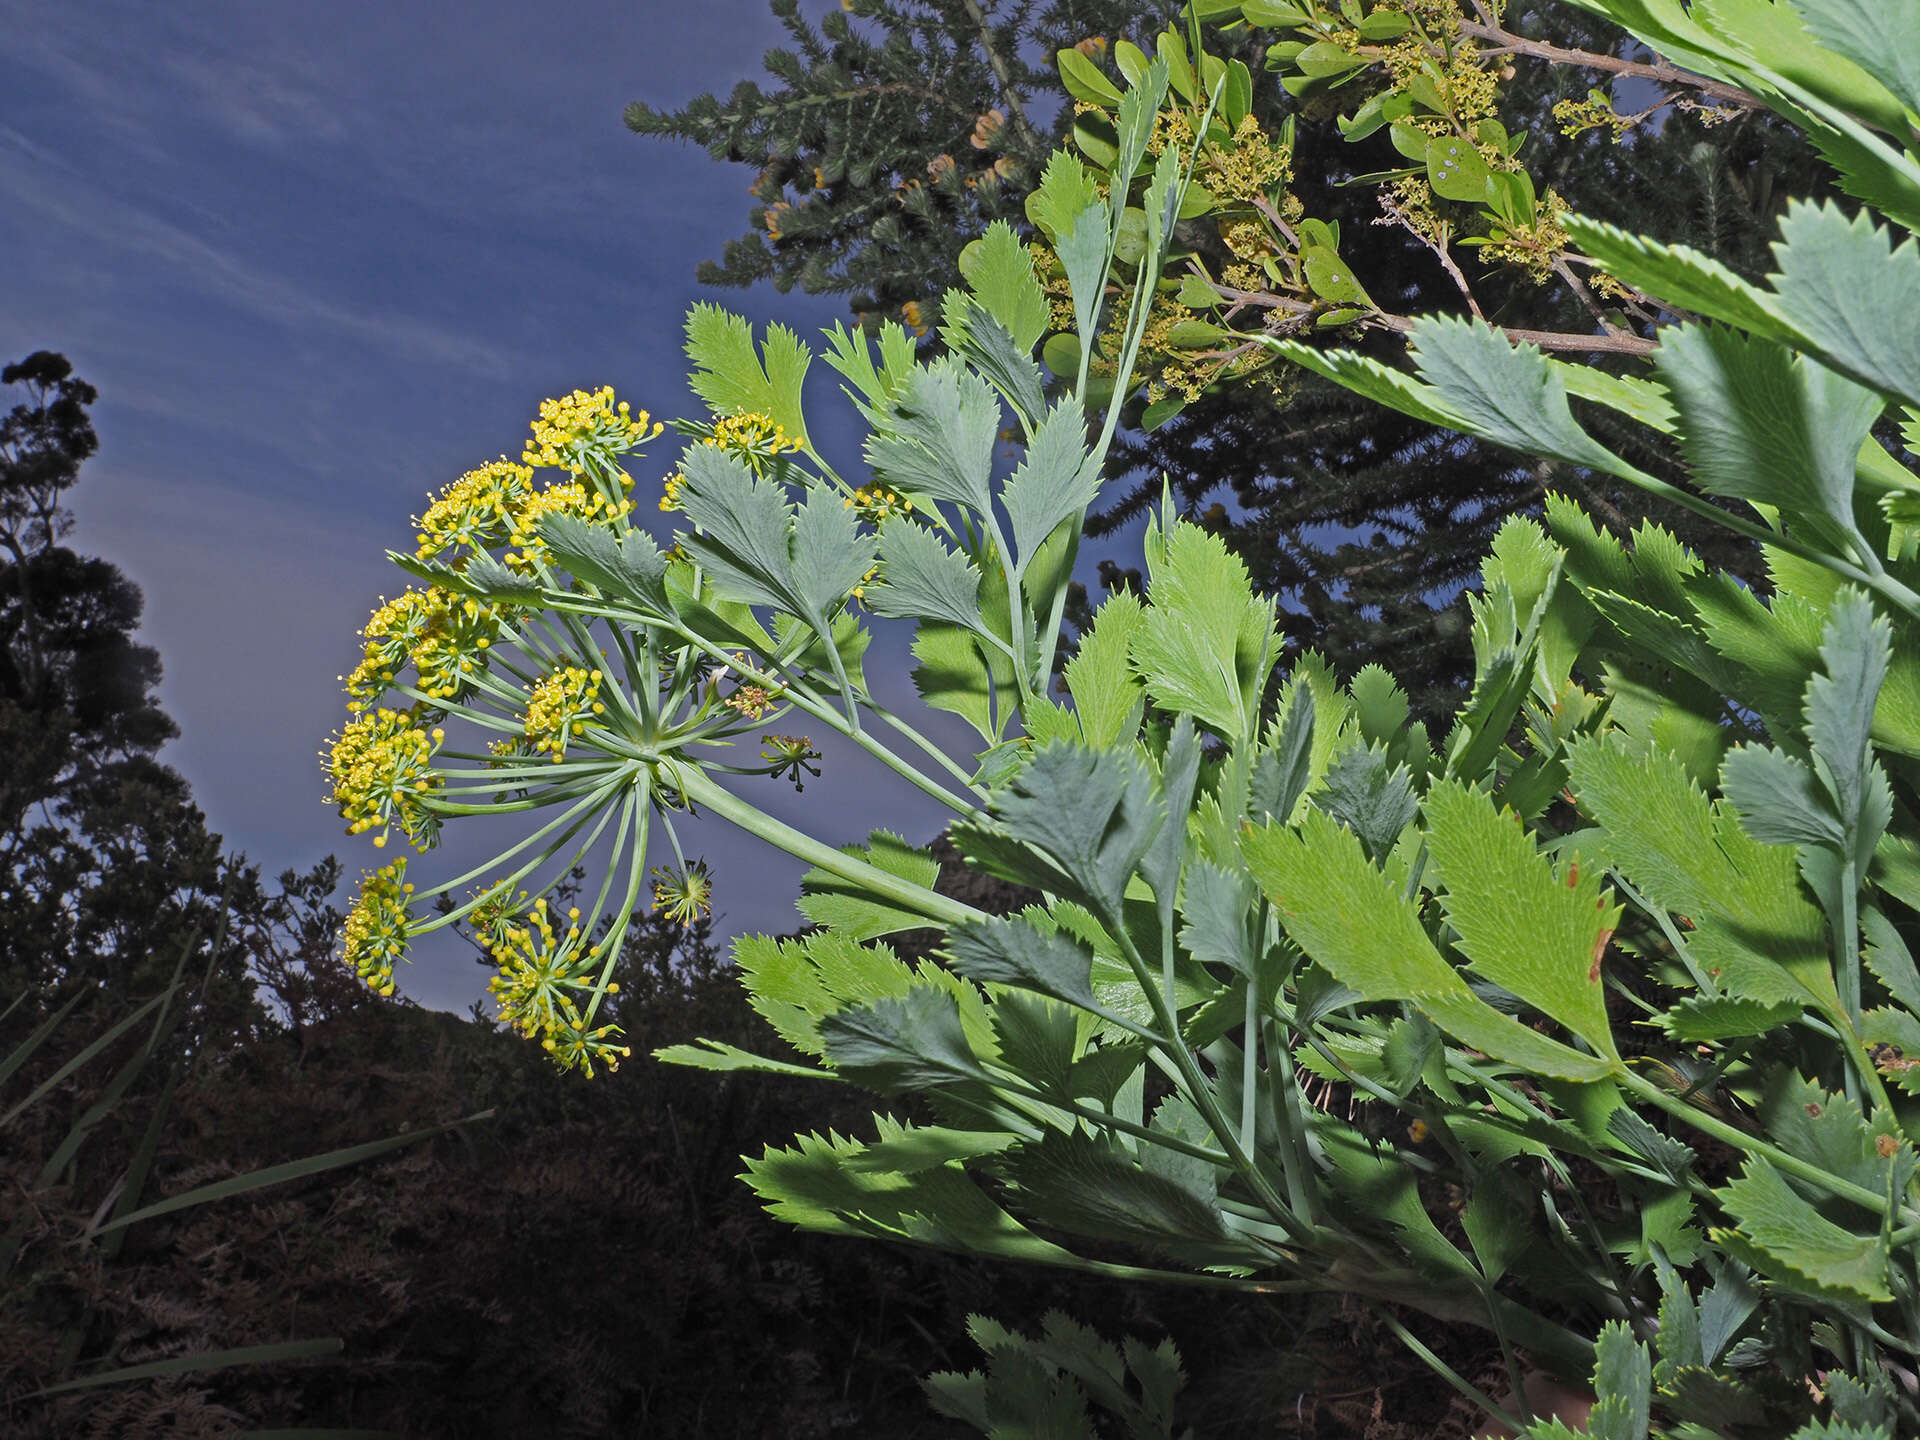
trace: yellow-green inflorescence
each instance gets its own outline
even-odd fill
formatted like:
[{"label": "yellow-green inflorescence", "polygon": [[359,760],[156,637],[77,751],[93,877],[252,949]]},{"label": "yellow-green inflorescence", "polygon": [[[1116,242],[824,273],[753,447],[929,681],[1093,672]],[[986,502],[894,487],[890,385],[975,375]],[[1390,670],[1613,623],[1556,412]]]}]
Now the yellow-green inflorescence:
[{"label": "yellow-green inflorescence", "polygon": [[604,715],[606,707],[599,697],[604,672],[568,665],[544,677],[532,689],[526,711],[524,737],[534,754],[547,754],[555,764],[564,760],[568,738],[581,735],[596,716]]},{"label": "yellow-green inflorescence", "polygon": [[358,714],[336,737],[327,759],[333,787],[329,800],[338,807],[351,835],[378,829],[372,843],[384,848],[392,825],[399,824],[408,841],[423,852],[437,842],[441,819],[429,806],[444,782],[433,766],[435,751],[445,732],[424,727],[413,712],[377,709]]},{"label": "yellow-green inflorescence", "polygon": [[[759,412],[743,412],[717,419],[709,425],[686,427],[699,443],[714,447],[743,459],[756,474],[764,476],[781,457],[803,451],[804,443],[789,435],[782,424]],[[685,473],[677,471],[664,478],[658,509],[671,513],[680,509],[680,493],[685,481]]]},{"label": "yellow-green inflorescence", "polygon": [[659,435],[664,427],[652,423],[646,410],[633,414],[626,402],[616,402],[611,386],[591,392],[575,390],[570,395],[543,401],[532,425],[533,437],[522,454],[526,465],[566,469],[575,475],[585,473],[594,458],[626,452]]},{"label": "yellow-green inflorescence", "polygon": [[361,891],[344,924],[342,934],[344,958],[362,980],[380,994],[388,996],[394,993],[393,963],[406,949],[411,922],[411,897],[415,886],[405,881],[407,860],[402,856],[389,865],[364,875]]},{"label": "yellow-green inflorescence", "polygon": [[[429,496],[396,563],[415,577],[414,586],[380,604],[363,628],[357,665],[343,680],[349,719],[324,755],[330,797],[350,832],[383,847],[394,829],[417,851],[434,847],[446,818],[551,811],[551,817],[478,871],[416,890],[403,858],[367,874],[342,936],[346,960],[377,993],[394,994],[394,965],[421,936],[462,925],[498,968],[490,986],[504,1021],[539,1041],[559,1065],[591,1072],[628,1054],[602,1008],[643,891],[649,835],[663,828],[679,855],[672,820],[690,808],[682,790],[689,746],[727,747],[758,733],[793,703],[783,687],[747,659],[630,628],[620,604],[573,574],[566,559],[580,532],[550,528],[559,515],[627,541],[634,504],[625,459],[664,429],[601,387],[542,402],[520,460],[492,459]],[[745,413],[679,427],[696,443],[727,449],[763,474],[777,475],[803,445],[767,416]],[[713,882],[703,863],[654,871],[654,907],[685,925],[710,912]],[[611,847],[607,880],[584,923],[575,909],[560,922],[546,897],[595,849]],[[762,768],[736,767],[736,774],[814,775],[818,755],[803,737],[763,736]],[[877,492],[862,499],[878,519],[900,503]]]},{"label": "yellow-green inflorescence", "polygon": [[595,991],[602,946],[587,941],[577,908],[569,909],[564,930],[555,927],[546,899],[535,900],[519,923],[500,926],[500,939],[486,946],[499,972],[488,982],[503,1021],[529,1038],[536,1038],[563,1068],[580,1068],[589,1076],[596,1061],[616,1070],[619,1060],[631,1055],[631,1048],[615,1043],[620,1028],[614,1025],[594,1026],[579,1000]]}]

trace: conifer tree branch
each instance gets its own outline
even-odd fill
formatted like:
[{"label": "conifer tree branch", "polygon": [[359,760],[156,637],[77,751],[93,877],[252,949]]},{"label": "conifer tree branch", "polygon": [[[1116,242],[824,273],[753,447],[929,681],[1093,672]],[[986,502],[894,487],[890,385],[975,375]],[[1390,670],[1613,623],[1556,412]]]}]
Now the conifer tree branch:
[{"label": "conifer tree branch", "polygon": [[1045,148],[1035,133],[1026,114],[1008,62],[994,42],[990,25],[977,0],[960,0],[960,4],[975,28],[984,55],[995,77],[1011,123],[1024,149],[1036,154]]}]

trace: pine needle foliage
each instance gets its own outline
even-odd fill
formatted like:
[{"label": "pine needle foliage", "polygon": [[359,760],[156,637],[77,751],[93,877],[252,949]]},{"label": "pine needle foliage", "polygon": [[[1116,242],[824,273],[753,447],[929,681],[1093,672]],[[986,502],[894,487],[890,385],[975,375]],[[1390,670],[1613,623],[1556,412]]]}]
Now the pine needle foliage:
[{"label": "pine needle foliage", "polygon": [[812,22],[796,0],[773,0],[772,7],[792,41],[763,58],[770,85],[744,77],[726,98],[703,94],[676,111],[636,102],[626,107],[625,122],[636,133],[699,143],[717,159],[755,166],[748,232],[727,244],[720,261],[702,260],[697,271],[701,283],[744,287],[766,280],[782,293],[845,294],[857,315],[898,316],[908,303],[927,308],[958,282],[958,248],[998,218],[1022,225],[1022,201],[1037,182],[1063,116],[1053,55],[1085,39],[1163,23],[1178,7],[1161,0],[854,0]]}]

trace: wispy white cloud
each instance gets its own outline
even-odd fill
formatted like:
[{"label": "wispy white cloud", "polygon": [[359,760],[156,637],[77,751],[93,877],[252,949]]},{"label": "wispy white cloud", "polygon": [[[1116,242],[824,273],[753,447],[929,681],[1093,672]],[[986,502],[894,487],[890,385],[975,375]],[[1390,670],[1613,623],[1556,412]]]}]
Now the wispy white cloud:
[{"label": "wispy white cloud", "polygon": [[0,126],[0,193],[72,232],[72,240],[86,247],[105,245],[163,261],[177,280],[214,303],[228,305],[274,325],[298,330],[321,328],[382,347],[405,357],[492,375],[508,373],[508,354],[493,344],[427,320],[328,298],[288,276],[267,270],[82,177],[73,165],[11,128]]}]

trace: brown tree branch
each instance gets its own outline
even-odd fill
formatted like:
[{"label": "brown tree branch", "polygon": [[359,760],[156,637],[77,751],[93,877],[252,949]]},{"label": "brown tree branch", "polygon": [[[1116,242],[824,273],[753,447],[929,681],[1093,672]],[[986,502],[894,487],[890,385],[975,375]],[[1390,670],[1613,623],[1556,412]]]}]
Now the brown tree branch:
[{"label": "brown tree branch", "polygon": [[1729,104],[1749,109],[1765,109],[1763,102],[1748,92],[1692,73],[1661,59],[1651,63],[1631,61],[1603,53],[1562,47],[1524,37],[1493,24],[1462,21],[1458,33],[1470,38],[1491,42],[1495,49],[1489,53],[1512,53],[1566,65],[1648,80],[1672,87],[1696,90]]},{"label": "brown tree branch", "polygon": [[[1531,344],[1544,351],[1568,353],[1606,353],[1642,356],[1650,355],[1657,347],[1656,342],[1629,334],[1600,334],[1528,330],[1495,325],[1494,329],[1511,342]],[[1415,318],[1380,311],[1361,319],[1360,324],[1399,334],[1410,333]]]}]

